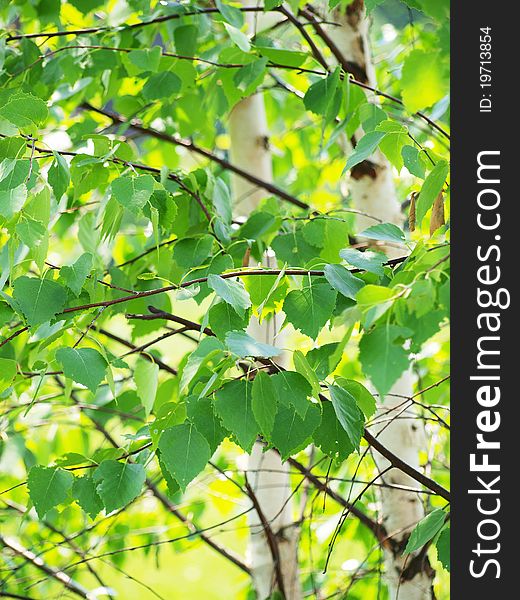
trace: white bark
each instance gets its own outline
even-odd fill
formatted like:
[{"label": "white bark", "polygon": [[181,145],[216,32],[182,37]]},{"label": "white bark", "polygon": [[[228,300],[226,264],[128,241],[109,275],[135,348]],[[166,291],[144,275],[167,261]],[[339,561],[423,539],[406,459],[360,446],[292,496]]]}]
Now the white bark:
[{"label": "white bark", "polygon": [[[248,478],[264,517],[276,537],[286,600],[300,600],[302,596],[299,578],[298,559],[298,549],[299,529],[294,522],[290,477],[288,463],[282,463],[279,455],[273,451],[263,452],[263,445],[256,443],[248,460]],[[269,137],[263,98],[259,93],[243,100],[232,110],[229,121],[229,130],[231,141],[231,162],[242,169],[255,175],[265,181],[272,182],[272,161],[268,143]],[[262,525],[256,511],[250,511],[249,516],[250,537],[248,551],[254,586],[258,600],[269,598],[276,586],[275,563]],[[257,188],[242,178],[233,175],[232,184],[237,214],[246,218],[257,206],[259,202],[265,195],[265,191]],[[253,337],[269,344],[280,345],[279,326],[275,318],[259,323],[254,317],[248,331]],[[266,254],[264,264],[274,263],[274,256]],[[254,25],[254,16],[248,13],[247,18],[252,29]]]},{"label": "white bark", "polygon": [[[427,561],[411,572],[410,578],[401,579],[401,575],[414,557],[402,557],[405,542],[411,530],[424,515],[424,509],[419,494],[407,491],[383,488],[381,495],[381,504],[384,527],[397,543],[396,548],[385,552],[386,580],[391,600],[433,600],[432,586],[433,572]],[[348,183],[354,207],[381,220],[401,225],[404,219],[396,193],[391,166],[386,158],[378,151],[365,163],[353,169]],[[370,54],[369,23],[365,13],[363,0],[354,0],[349,6],[334,11],[334,20],[342,26],[328,28],[328,33],[346,60],[356,64],[366,75],[365,81],[375,88],[375,71]],[[415,468],[419,469],[419,450],[425,447],[424,427],[414,418],[414,411],[410,409],[389,424],[387,420],[379,426],[378,437],[385,446]],[[389,393],[407,396],[413,395],[413,379],[411,371],[406,371]],[[417,484],[408,475],[394,469],[384,477],[386,483],[417,488]],[[384,399],[381,414],[391,417],[401,413],[402,409],[390,410],[403,403],[403,399],[389,395]],[[387,246],[383,249],[390,258],[401,255],[405,249]],[[375,222],[365,217],[358,217],[358,228],[361,230]],[[380,471],[390,464],[376,452],[375,459]]]}]

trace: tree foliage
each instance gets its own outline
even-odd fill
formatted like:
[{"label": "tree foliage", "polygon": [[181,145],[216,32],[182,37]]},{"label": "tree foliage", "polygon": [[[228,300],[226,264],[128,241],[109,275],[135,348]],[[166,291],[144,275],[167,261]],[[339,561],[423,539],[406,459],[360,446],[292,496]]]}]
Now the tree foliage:
[{"label": "tree foliage", "polygon": [[[85,532],[68,546],[68,564],[100,553],[119,568],[125,565],[124,547],[138,545],[146,551],[172,536],[154,529],[157,519],[140,505],[150,494],[167,515],[187,501],[193,521],[189,535],[216,510],[196,490],[212,471],[210,459],[224,472],[240,451],[249,452],[258,436],[287,460],[314,443],[321,467],[333,461],[331,476],[352,481],[365,448],[364,429],[373,422],[376,403],[413,363],[420,391],[447,376],[447,321],[449,314],[449,224],[430,230],[431,208],[439,196],[449,216],[447,3],[410,1],[411,13],[395,1],[396,17],[389,19],[390,3],[366,2],[374,20],[381,91],[365,89],[339,66],[319,31],[306,27],[330,68],[327,72],[285,11],[306,25],[304,2],[266,3],[257,10],[283,21],[254,34],[244,27],[244,11],[233,2],[196,3],[71,1],[2,3],[0,122],[0,363],[2,500],[8,513],[19,514],[20,529],[10,529],[27,547]],[[258,92],[264,95],[272,134],[275,183],[251,180],[266,192],[260,206],[243,221],[233,202],[227,119],[237,102]],[[378,221],[361,233],[344,184],[345,175],[379,149],[391,162],[402,203],[413,193],[414,230]],[[253,318],[268,321],[277,317],[290,332],[288,368],[277,365],[278,349],[254,339],[246,330]],[[432,450],[444,456],[446,435],[433,406],[448,402],[442,385],[421,396],[423,418],[438,432]],[[445,513],[433,512],[409,540],[416,550],[441,530]],[[365,531],[348,529],[363,556],[375,541]],[[341,590],[339,571],[304,585]],[[5,577],[0,585],[11,591],[26,591],[23,577]],[[431,463],[432,477],[448,481],[443,457]],[[272,246],[278,262],[271,270],[260,266],[264,251]],[[77,575],[92,588],[96,573],[85,561]],[[362,127],[364,133],[347,157],[345,141]],[[444,529],[436,545],[443,565],[447,562]],[[61,583],[52,577],[38,586],[41,596]],[[354,588],[371,594],[376,585],[369,577]],[[53,549],[44,559],[60,567],[66,564]],[[379,558],[371,554],[360,568],[370,573]],[[385,247],[400,248],[399,258],[388,261]],[[349,484],[339,480],[339,492],[349,496]],[[35,565],[19,565],[34,579]],[[98,523],[105,541],[93,542]],[[309,524],[310,537],[325,536]],[[216,494],[226,478],[211,484]],[[359,473],[370,473],[366,458]],[[230,483],[224,494],[237,494]]]}]

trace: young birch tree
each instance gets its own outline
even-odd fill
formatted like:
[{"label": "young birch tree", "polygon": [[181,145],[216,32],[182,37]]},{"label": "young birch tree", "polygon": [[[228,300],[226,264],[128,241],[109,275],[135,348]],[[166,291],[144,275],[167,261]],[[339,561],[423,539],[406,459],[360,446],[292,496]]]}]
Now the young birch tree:
[{"label": "young birch tree", "polygon": [[[283,586],[286,600],[297,600],[302,597],[299,579],[298,550],[299,529],[294,521],[292,495],[288,463],[282,461],[278,452],[270,449],[266,452],[262,443],[256,442],[248,461],[248,468],[252,490],[256,497],[262,516],[255,509],[249,518],[250,538],[248,551],[254,585],[259,600],[269,598],[276,587],[277,571],[283,578]],[[267,182],[273,182],[272,161],[269,145],[269,135],[264,100],[261,93],[255,93],[239,102],[230,113],[229,128],[231,143],[231,160],[233,164]],[[232,190],[237,213],[242,218],[249,216],[258,206],[267,193],[238,175],[232,178]],[[252,318],[248,331],[257,341],[282,347],[284,335],[280,333],[280,315],[272,315],[271,319],[260,322],[257,318]],[[267,521],[276,541],[278,557],[274,556],[262,519]],[[273,251],[267,250],[264,256],[263,265],[270,268],[277,266]],[[245,17],[251,33],[255,30],[256,17],[250,13]],[[282,354],[277,361],[283,365],[287,358]]]},{"label": "young birch tree", "polygon": [[[395,542],[386,550],[386,580],[392,599],[409,600],[426,600],[434,597],[432,586],[434,573],[426,556],[403,556],[403,549],[413,528],[424,516],[424,509],[418,493],[401,489],[381,488],[382,521]],[[384,222],[402,225],[404,218],[396,192],[390,162],[378,149],[371,157],[352,168],[349,175],[348,186],[355,208]],[[382,425],[378,427],[378,437],[385,445],[415,468],[419,469],[419,452],[425,448],[425,438],[422,426],[415,418],[413,409],[402,410],[403,397],[411,397],[414,389],[413,374],[409,368],[398,380],[384,399],[380,410]],[[370,21],[367,16],[363,0],[355,0],[347,5],[342,5],[333,12],[333,20],[340,25],[328,28],[330,37],[339,54],[350,67],[358,80],[372,87],[377,87],[369,34]],[[419,489],[416,482],[403,472],[393,472],[384,479],[393,485]],[[386,244],[380,248],[391,258],[404,254],[403,247]],[[360,214],[357,218],[358,228],[361,232],[374,223],[373,219]],[[388,466],[388,461],[375,452],[374,457],[380,471]]]}]

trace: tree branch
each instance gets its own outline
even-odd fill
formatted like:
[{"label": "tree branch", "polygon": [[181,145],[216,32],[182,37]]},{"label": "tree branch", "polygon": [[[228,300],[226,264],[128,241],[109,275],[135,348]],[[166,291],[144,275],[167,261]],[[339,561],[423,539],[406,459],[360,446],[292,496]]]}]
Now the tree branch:
[{"label": "tree branch", "polygon": [[45,563],[41,558],[14,540],[9,539],[0,534],[0,544],[7,548],[44,573],[61,584],[72,593],[87,600],[91,597],[91,593],[85,588],[75,581],[68,575],[62,571]]},{"label": "tree branch", "polygon": [[192,142],[151,128],[145,127],[136,119],[126,119],[115,113],[93,106],[86,101],[80,106],[85,109],[97,113],[110,119],[115,123],[129,125],[134,129],[145,135],[182,147],[190,151],[200,155],[219,165],[223,168],[240,176],[255,185],[300,208],[309,209],[310,207],[307,203],[303,202],[272,183],[267,182],[219,157],[208,150],[201,147]]},{"label": "tree branch", "polygon": [[411,466],[388,449],[367,430],[365,428],[363,436],[368,443],[384,457],[389,461],[392,466],[400,470],[435,493],[449,502],[451,501],[450,492],[439,484]]},{"label": "tree branch", "polygon": [[[170,285],[155,289],[138,292],[134,294],[113,299],[75,306],[64,309],[61,314],[67,314],[87,310],[98,307],[105,306],[111,306],[138,299],[152,296],[189,287],[197,284],[206,282],[209,277],[205,276],[177,284]],[[248,269],[227,272],[219,275],[222,279],[251,276],[278,275],[282,273],[286,275],[320,277],[324,276],[324,270],[286,269]],[[386,262],[384,266],[394,266],[405,261],[409,257],[405,256],[392,259]],[[364,272],[364,269],[355,268],[350,270],[351,273],[355,273]]]},{"label": "tree branch", "polygon": [[324,493],[343,507],[359,519],[361,523],[367,527],[374,535],[379,542],[385,544],[387,540],[387,533],[383,525],[373,520],[361,510],[346,500],[331,488],[324,482],[319,479],[313,472],[291,456],[288,460],[289,464],[295,468],[307,478],[316,488]]}]

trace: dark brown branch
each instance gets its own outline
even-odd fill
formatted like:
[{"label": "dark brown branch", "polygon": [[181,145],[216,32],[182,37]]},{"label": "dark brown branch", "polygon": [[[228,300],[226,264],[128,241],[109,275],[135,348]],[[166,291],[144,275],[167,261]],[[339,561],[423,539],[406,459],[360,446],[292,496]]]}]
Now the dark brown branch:
[{"label": "dark brown branch", "polygon": [[[201,14],[212,14],[221,12],[216,8],[211,7],[166,15],[147,21],[140,22],[129,25],[125,25],[113,27],[107,26],[102,26],[78,29],[57,31],[53,32],[38,32],[26,34],[7,35],[6,42],[23,39],[46,38],[48,39],[56,37],[71,36],[78,36],[91,33],[97,33],[117,30],[121,31],[128,30],[154,25],[189,16],[195,16]],[[260,6],[240,7],[239,9],[244,12],[263,12],[264,8]]]},{"label": "dark brown branch", "polygon": [[197,535],[208,545],[230,561],[247,574],[250,574],[250,569],[237,555],[230,550],[220,545],[214,541],[205,533],[197,529],[195,525],[171,503],[167,497],[159,491],[155,485],[151,481],[147,479],[146,484],[153,494],[162,505],[187,527],[191,534]]},{"label": "dark brown branch", "polygon": [[337,493],[318,477],[297,460],[293,458],[288,458],[289,464],[294,467],[308,479],[313,484],[316,489],[320,490],[344,508],[347,509],[355,516],[373,533],[377,540],[384,544],[387,539],[387,533],[383,525],[378,523],[372,519],[357,507],[350,503]]},{"label": "dark brown branch", "polygon": [[[206,276],[176,284],[170,285],[155,289],[138,292],[132,295],[122,297],[88,304],[70,307],[63,310],[61,314],[67,314],[91,309],[102,306],[111,306],[122,303],[129,302],[133,300],[153,296],[158,294],[181,289],[208,281]],[[278,275],[282,273],[286,275],[302,276],[306,275],[320,277],[324,276],[324,271],[320,270],[290,269],[247,269],[227,272],[219,275],[222,279],[251,276]],[[384,264],[387,266],[394,266],[405,261],[409,257],[405,256],[389,260]],[[350,273],[355,273],[364,272],[364,269],[350,269]]]},{"label": "dark brown branch", "polygon": [[321,26],[320,22],[315,17],[312,12],[304,8],[300,10],[300,14],[306,18],[312,25],[316,33],[326,44],[337,61],[342,67],[345,72],[351,74],[360,84],[368,84],[366,73],[365,69],[354,63],[347,60],[331,38]]},{"label": "dark brown branch", "polygon": [[375,437],[370,432],[365,429],[363,436],[368,443],[384,457],[388,460],[393,467],[398,469],[409,476],[449,502],[451,501],[451,496],[449,491],[439,484],[411,466],[388,449]]},{"label": "dark brown branch", "polygon": [[208,150],[201,147],[191,141],[180,138],[151,128],[145,127],[136,119],[130,119],[128,120],[117,114],[94,106],[88,103],[83,103],[82,107],[87,110],[97,113],[110,119],[115,123],[129,125],[135,130],[140,132],[145,135],[182,147],[190,151],[200,155],[219,165],[223,168],[240,176],[255,185],[300,208],[309,209],[309,205],[288,193],[272,183],[265,181],[217,156]]},{"label": "dark brown branch", "polygon": [[1,347],[11,341],[19,335],[26,331],[28,331],[29,328],[30,327],[26,326],[19,329],[9,336],[0,342],[0,347]]},{"label": "dark brown branch", "polygon": [[93,325],[92,329],[100,333],[106,337],[115,341],[122,345],[123,345],[135,352],[137,352],[147,361],[157,364],[159,368],[173,375],[177,375],[177,371],[172,367],[166,364],[158,358],[147,353],[140,349],[135,345],[111,332]]},{"label": "dark brown branch", "polygon": [[318,48],[305,28],[292,13],[292,12],[283,6],[278,9],[298,30],[309,46],[314,57],[328,73],[329,69],[327,62]]},{"label": "dark brown branch", "polygon": [[153,314],[144,314],[140,315],[132,314],[128,314],[125,316],[129,319],[151,320],[160,319],[168,320],[184,326],[185,327],[193,331],[201,331],[206,335],[211,336],[215,336],[214,332],[208,327],[203,328],[200,324],[187,319],[158,309],[151,305],[146,308]]}]

